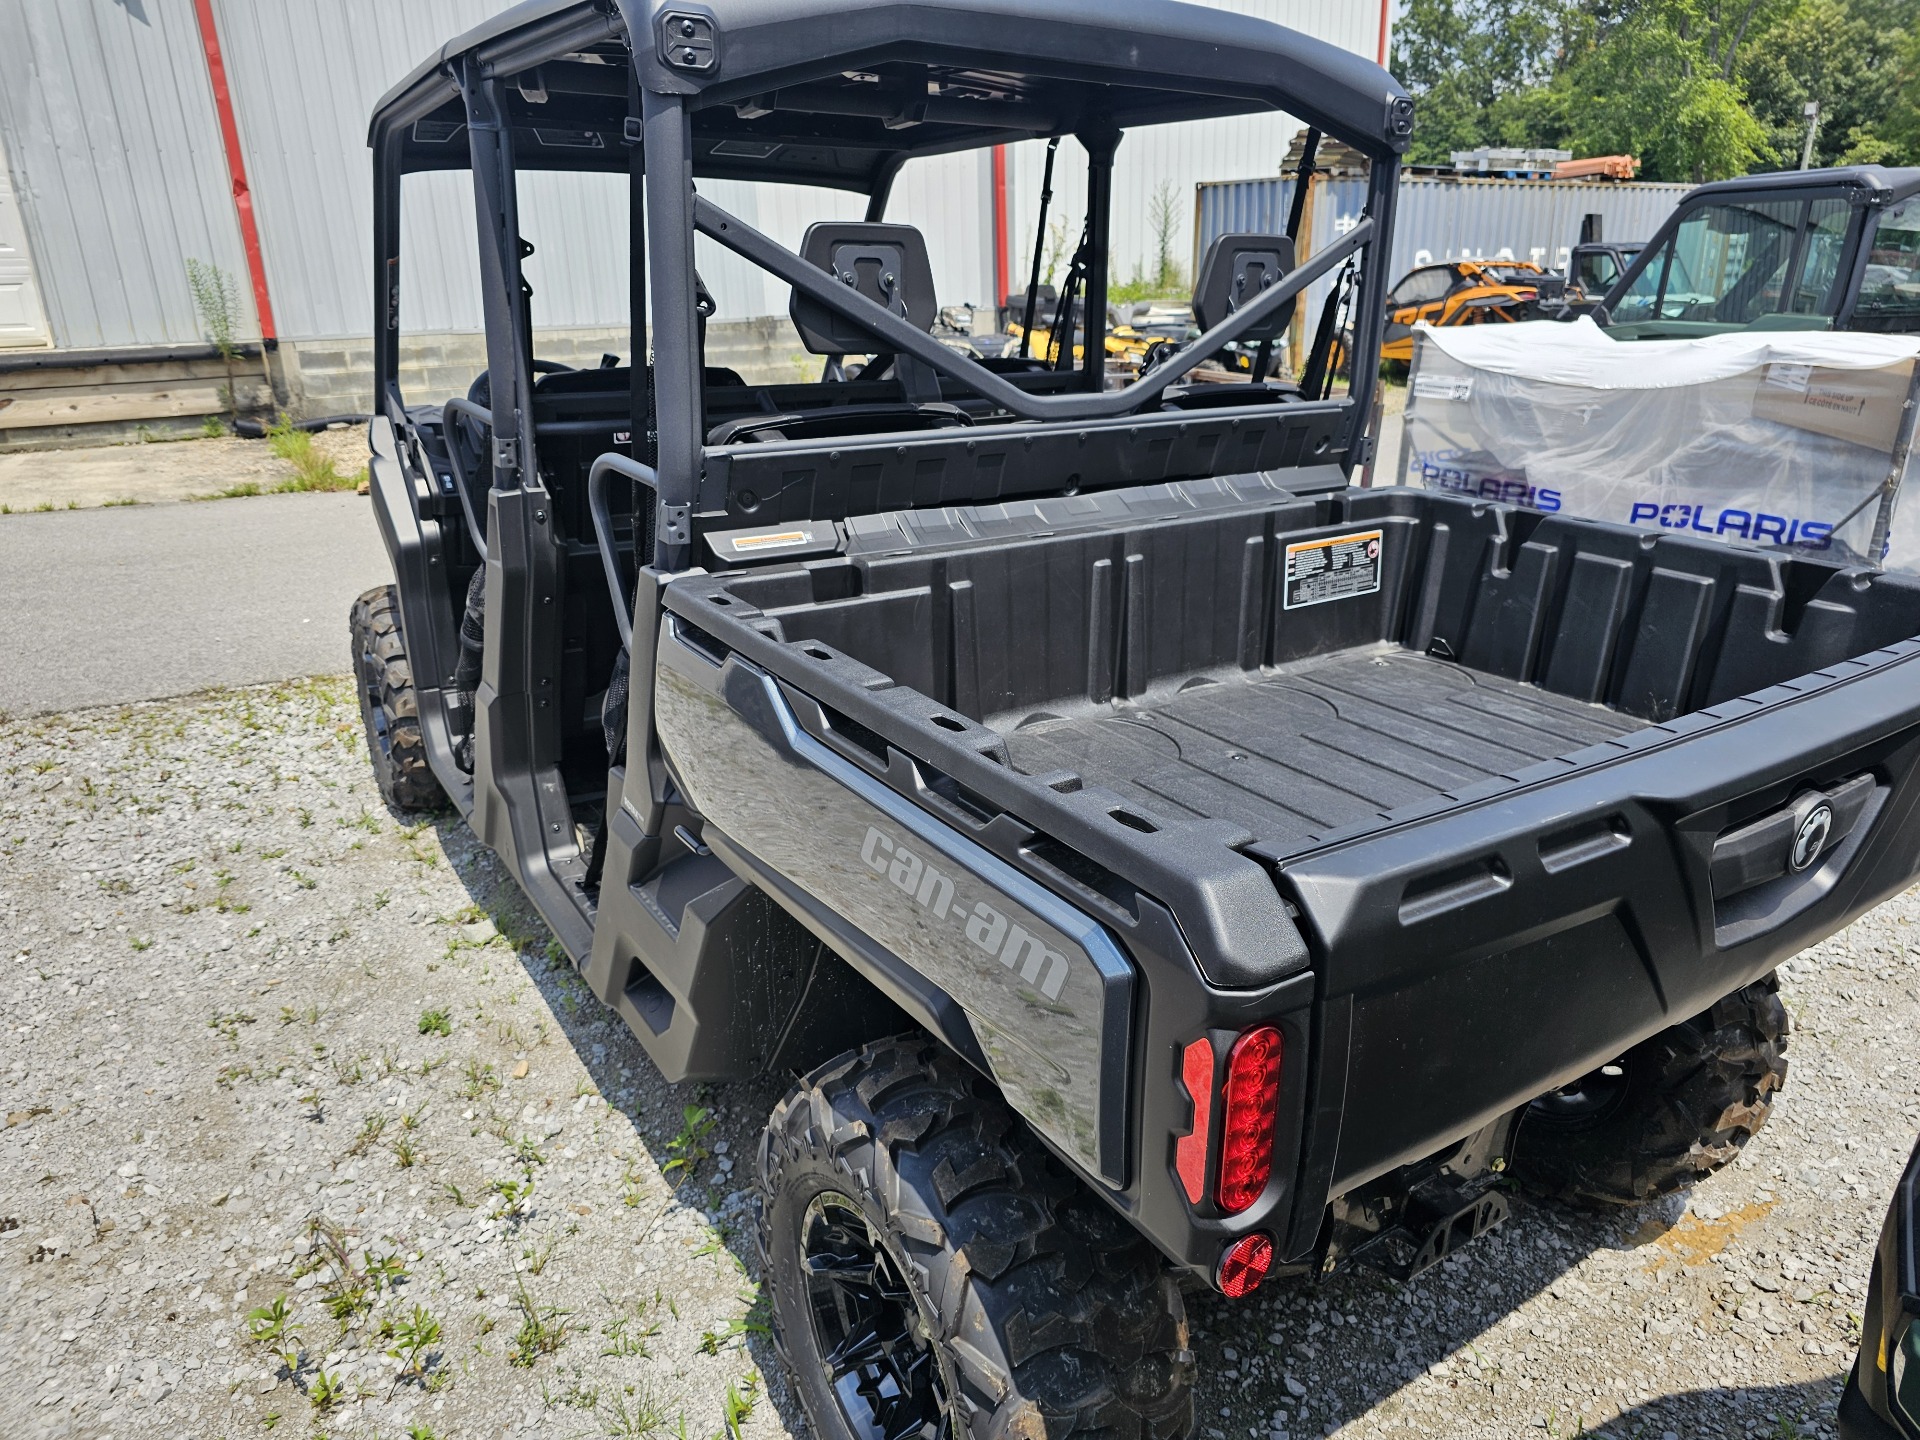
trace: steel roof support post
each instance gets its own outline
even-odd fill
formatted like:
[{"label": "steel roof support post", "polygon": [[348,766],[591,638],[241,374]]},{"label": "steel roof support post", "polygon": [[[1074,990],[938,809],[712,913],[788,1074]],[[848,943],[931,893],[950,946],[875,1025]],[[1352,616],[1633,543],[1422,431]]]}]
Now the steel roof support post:
[{"label": "steel roof support post", "polygon": [[[1087,210],[1091,258],[1087,273],[1083,335],[1084,388],[1097,393],[1104,389],[1107,298],[1109,288],[1113,165],[1120,134],[1111,130],[1077,137],[1088,152]],[[1071,315],[1067,325],[1071,335]]]},{"label": "steel roof support post", "polygon": [[1352,307],[1354,340],[1349,356],[1349,397],[1351,407],[1342,468],[1350,477],[1356,465],[1366,462],[1380,437],[1368,433],[1372,420],[1372,400],[1379,383],[1378,366],[1361,367],[1354,364],[1354,356],[1377,355],[1385,324],[1385,294],[1390,281],[1388,268],[1391,256],[1394,210],[1400,164],[1398,156],[1371,159],[1367,212],[1374,224]]},{"label": "steel roof support post", "polygon": [[533,473],[534,451],[531,406],[530,336],[522,333],[527,311],[521,302],[522,277],[512,143],[498,81],[481,75],[470,63],[461,79],[467,113],[489,375],[489,408],[493,418],[492,487],[507,490],[518,488],[523,474]]},{"label": "steel roof support post", "polygon": [[690,119],[681,98],[642,90],[643,145],[646,156],[646,200],[651,248],[649,282],[652,304],[655,412],[658,423],[659,508],[656,519],[654,563],[663,570],[676,571],[688,563],[691,536],[689,518],[703,469],[703,378],[694,283],[694,200]]},{"label": "steel roof support post", "polygon": [[398,383],[401,192],[400,139],[397,131],[387,131],[375,156],[374,226],[375,244],[373,287],[375,314],[373,322],[375,412],[385,414],[397,426],[404,423],[404,402]]}]

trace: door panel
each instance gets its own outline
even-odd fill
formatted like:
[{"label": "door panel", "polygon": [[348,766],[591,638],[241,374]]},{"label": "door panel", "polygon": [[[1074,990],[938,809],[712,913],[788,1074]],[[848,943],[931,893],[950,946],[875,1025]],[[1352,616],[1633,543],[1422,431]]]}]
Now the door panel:
[{"label": "door panel", "polygon": [[3,152],[0,152],[0,348],[50,346],[51,341],[26,244],[24,223]]}]

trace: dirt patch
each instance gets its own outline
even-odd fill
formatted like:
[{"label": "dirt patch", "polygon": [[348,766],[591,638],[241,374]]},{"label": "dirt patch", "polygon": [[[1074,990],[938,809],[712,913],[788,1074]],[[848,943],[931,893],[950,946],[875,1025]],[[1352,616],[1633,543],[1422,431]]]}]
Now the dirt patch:
[{"label": "dirt patch", "polygon": [[[1771,1212],[1777,1202],[1767,1201],[1744,1205],[1714,1219],[1692,1214],[1684,1215],[1678,1223],[1667,1227],[1654,1220],[1636,1230],[1632,1239],[1636,1245],[1650,1244],[1658,1250],[1686,1265],[1705,1264],[1721,1254],[1739,1233]],[[1657,1255],[1649,1268],[1656,1268],[1662,1259]]]},{"label": "dirt patch", "polygon": [[[269,442],[227,437],[0,454],[0,514],[173,502],[220,496],[272,493],[296,478],[295,468],[275,454]],[[339,476],[351,479],[367,466],[367,435],[363,426],[346,426],[314,434],[310,445],[316,456],[332,462]]]}]

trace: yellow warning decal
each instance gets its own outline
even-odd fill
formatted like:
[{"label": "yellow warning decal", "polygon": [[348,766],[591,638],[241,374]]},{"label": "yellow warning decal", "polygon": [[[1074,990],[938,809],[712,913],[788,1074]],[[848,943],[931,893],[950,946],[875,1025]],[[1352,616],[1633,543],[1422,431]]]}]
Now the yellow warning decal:
[{"label": "yellow warning decal", "polygon": [[809,531],[798,530],[771,534],[736,537],[731,542],[736,553],[785,548],[809,543],[812,537]]}]

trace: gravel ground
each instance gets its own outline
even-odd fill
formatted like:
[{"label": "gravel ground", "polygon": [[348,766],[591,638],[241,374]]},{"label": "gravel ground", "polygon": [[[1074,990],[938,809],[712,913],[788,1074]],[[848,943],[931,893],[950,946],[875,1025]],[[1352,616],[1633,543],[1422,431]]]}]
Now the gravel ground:
[{"label": "gravel ground", "polygon": [[[322,680],[0,725],[0,1021],[9,1040],[0,1058],[0,1432],[8,1436],[482,1436],[521,1433],[755,1440],[801,1429],[761,1327],[747,1188],[753,1141],[779,1086],[668,1087],[573,975],[487,854],[450,818],[411,824],[383,809],[366,774],[350,686]],[[1598,1216],[1517,1202],[1510,1225],[1403,1288],[1362,1273],[1236,1302],[1193,1296],[1202,1440],[1319,1436],[1790,1436],[1829,1434],[1881,1212],[1920,1117],[1920,1079],[1906,1062],[1920,1008],[1920,901],[1908,894],[1786,968],[1794,1070],[1774,1121],[1734,1167],[1659,1209]]]}]

